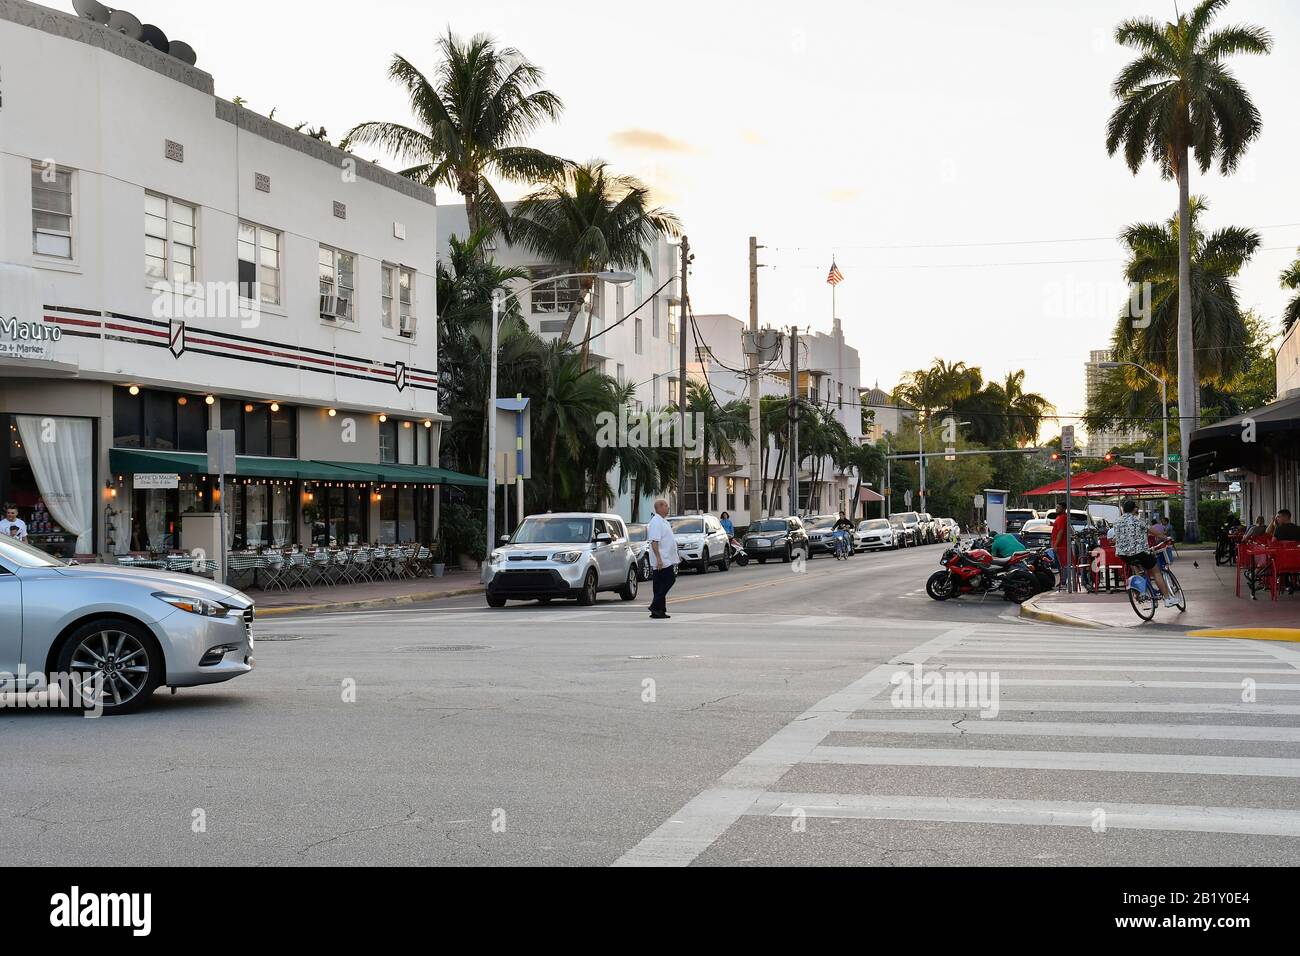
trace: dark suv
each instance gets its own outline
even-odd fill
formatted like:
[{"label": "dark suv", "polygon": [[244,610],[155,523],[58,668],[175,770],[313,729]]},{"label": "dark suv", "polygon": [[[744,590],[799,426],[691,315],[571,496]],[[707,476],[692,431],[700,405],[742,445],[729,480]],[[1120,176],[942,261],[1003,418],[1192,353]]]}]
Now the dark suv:
[{"label": "dark suv", "polygon": [[1010,508],[1005,511],[1005,532],[1012,534],[1020,533],[1026,522],[1039,518],[1035,509],[1023,508]]},{"label": "dark suv", "polygon": [[760,564],[770,559],[788,562],[797,554],[808,555],[808,535],[799,517],[790,516],[761,519],[750,523],[741,545],[749,556],[756,559]]}]

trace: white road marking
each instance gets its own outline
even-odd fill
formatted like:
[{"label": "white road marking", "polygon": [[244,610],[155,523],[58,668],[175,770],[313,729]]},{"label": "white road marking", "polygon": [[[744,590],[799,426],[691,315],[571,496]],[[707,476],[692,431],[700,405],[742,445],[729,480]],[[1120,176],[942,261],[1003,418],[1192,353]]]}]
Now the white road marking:
[{"label": "white road marking", "polygon": [[[808,756],[834,725],[889,686],[889,679],[897,666],[886,664],[878,666],[844,689],[822,700],[767,740],[710,787],[687,803],[679,812],[615,861],[615,866],[684,866],[690,864],[746,813],[749,807],[793,766]],[[909,660],[924,661],[972,632],[973,625],[950,630],[910,651]]]},{"label": "white road marking", "polygon": [[1010,663],[1003,661],[981,664],[963,664],[947,667],[946,670],[959,671],[969,668],[1002,672],[1029,671],[1034,672],[1116,672],[1129,674],[1146,673],[1175,673],[1238,674],[1244,676],[1252,676],[1261,674],[1290,676],[1300,678],[1300,674],[1288,668],[1277,666],[1277,662],[1265,660],[1259,663],[1270,666],[1246,665],[1227,667],[1205,667],[1158,663],[1102,664],[1051,662],[1024,662]]},{"label": "white road marking", "polygon": [[1300,777],[1300,759],[1280,758],[1108,752],[1099,753],[1001,750],[951,750],[920,748],[897,748],[843,747],[822,745],[814,748],[806,762],[834,765],[956,767],[1158,773],[1280,777],[1289,778]]},{"label": "white road marking", "polygon": [[946,720],[904,719],[851,719],[843,721],[837,730],[845,732],[859,732],[961,736],[965,734],[1015,736],[1131,738],[1152,739],[1193,739],[1300,743],[1300,727],[1182,724],[1159,724],[1083,722],[1054,722],[987,720],[973,717],[958,723]]},{"label": "white road marking", "polygon": [[[1300,705],[1260,703],[1228,702],[1177,703],[1171,702],[1074,701],[1014,700],[1000,700],[999,711],[1054,712],[1223,714],[1273,716],[1300,716]],[[880,711],[896,712],[900,709],[887,700],[871,701],[860,709],[865,712]],[[970,708],[949,708],[949,710],[959,711]]]},{"label": "white road marking", "polygon": [[1106,829],[1170,830],[1300,837],[1300,812],[1252,808],[984,799],[796,793],[770,793],[750,808],[748,814],[790,817],[802,813],[805,817],[851,819],[926,821],[957,823],[1092,827],[1097,809],[1104,810]]},{"label": "white road marking", "polygon": [[[1108,687],[1127,688],[1140,687],[1150,689],[1215,689],[1241,691],[1242,686],[1241,682],[1201,682],[1157,681],[1135,678],[1131,681],[1117,680],[1088,680],[1007,678],[999,681],[1001,686],[1066,687]],[[1266,683],[1257,681],[1254,686],[1256,690],[1300,691],[1300,681],[1289,683]]]}]

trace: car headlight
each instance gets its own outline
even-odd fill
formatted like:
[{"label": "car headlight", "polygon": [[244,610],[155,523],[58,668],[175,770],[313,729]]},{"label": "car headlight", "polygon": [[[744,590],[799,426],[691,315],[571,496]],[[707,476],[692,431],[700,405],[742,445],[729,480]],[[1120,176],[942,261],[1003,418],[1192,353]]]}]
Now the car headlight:
[{"label": "car headlight", "polygon": [[494,565],[500,563],[505,560],[505,555],[500,551],[493,551],[490,556],[489,563]]},{"label": "car headlight", "polygon": [[174,607],[187,612],[207,617],[223,617],[229,613],[228,609],[221,605],[201,599],[155,592],[154,597]]},{"label": "car headlight", "polygon": [[581,558],[583,551],[567,551],[554,554],[552,560],[558,563],[565,564],[570,564],[575,563]]}]

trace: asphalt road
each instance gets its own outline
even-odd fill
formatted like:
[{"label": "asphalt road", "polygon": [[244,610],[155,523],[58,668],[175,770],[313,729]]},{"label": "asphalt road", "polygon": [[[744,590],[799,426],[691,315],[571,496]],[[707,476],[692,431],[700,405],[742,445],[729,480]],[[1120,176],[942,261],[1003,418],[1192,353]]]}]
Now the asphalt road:
[{"label": "asphalt road", "polygon": [[[273,618],[258,625],[257,670],[228,685],[158,696],[150,710],[128,717],[96,720],[39,711],[0,712],[0,835],[8,860],[34,864],[819,864],[902,865],[1292,863],[1300,840],[1300,654],[1281,643],[1119,635],[1022,623],[1002,601],[932,603],[921,590],[941,552],[930,549],[811,561],[802,575],[781,564],[682,576],[670,597],[670,622],[647,619],[648,590],[631,604],[604,594],[596,607],[513,605],[495,612],[471,597],[394,610]],[[950,695],[895,706],[893,676],[960,675]]]}]

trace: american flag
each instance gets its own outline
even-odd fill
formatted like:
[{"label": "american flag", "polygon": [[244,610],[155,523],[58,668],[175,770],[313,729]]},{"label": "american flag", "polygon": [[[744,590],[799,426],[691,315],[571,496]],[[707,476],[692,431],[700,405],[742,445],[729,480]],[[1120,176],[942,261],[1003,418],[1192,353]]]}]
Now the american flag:
[{"label": "american flag", "polygon": [[834,286],[844,280],[844,276],[836,264],[833,259],[827,279],[827,283]]}]

